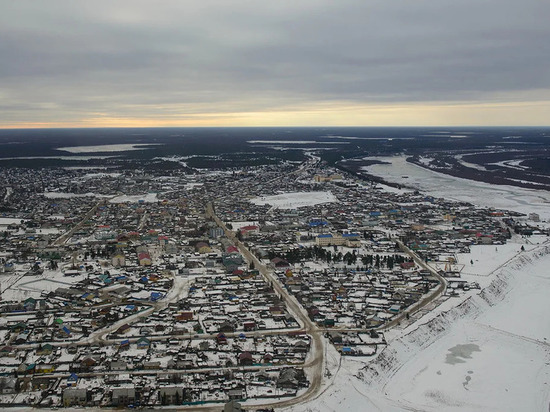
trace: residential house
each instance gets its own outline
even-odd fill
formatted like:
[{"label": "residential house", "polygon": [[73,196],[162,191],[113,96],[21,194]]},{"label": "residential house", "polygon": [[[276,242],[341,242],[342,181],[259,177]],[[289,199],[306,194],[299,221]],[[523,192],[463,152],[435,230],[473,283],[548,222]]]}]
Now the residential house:
[{"label": "residential house", "polygon": [[82,406],[86,405],[88,398],[88,392],[86,388],[76,388],[68,387],[63,390],[63,406],[68,407],[77,405]]},{"label": "residential house", "polygon": [[124,267],[126,264],[125,260],[125,256],[123,252],[119,251],[117,251],[117,252],[113,254],[111,258],[111,262],[112,266],[117,267]]},{"label": "residential house", "polygon": [[112,393],[112,402],[111,402],[113,406],[126,406],[135,402],[136,398],[135,388],[132,385],[127,387],[117,387],[113,388]]},{"label": "residential house", "polygon": [[183,395],[184,391],[183,387],[175,386],[167,386],[165,387],[160,387],[159,391],[159,395],[162,405],[180,405],[183,400]]}]

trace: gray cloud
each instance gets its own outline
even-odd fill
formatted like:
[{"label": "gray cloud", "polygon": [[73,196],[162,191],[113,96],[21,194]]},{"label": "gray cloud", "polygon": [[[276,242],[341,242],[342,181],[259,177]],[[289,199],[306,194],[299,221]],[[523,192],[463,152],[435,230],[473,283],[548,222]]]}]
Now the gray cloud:
[{"label": "gray cloud", "polygon": [[55,1],[41,2],[0,0],[0,99],[4,120],[23,121],[30,115],[36,118],[77,119],[91,112],[106,112],[120,116],[146,115],[150,113],[212,112],[266,109],[315,101],[345,101],[371,103],[468,100],[478,101],[508,94],[517,100],[533,91],[550,90],[550,26],[546,23],[550,12],[550,3],[538,0],[501,0],[429,1],[425,0],[347,1],[312,0],[271,2],[211,0],[201,1]]}]

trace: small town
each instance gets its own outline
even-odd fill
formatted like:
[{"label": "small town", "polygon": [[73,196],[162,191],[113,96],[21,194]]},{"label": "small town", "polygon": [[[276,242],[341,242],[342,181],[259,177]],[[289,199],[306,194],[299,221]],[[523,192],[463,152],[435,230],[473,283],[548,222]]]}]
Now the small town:
[{"label": "small town", "polygon": [[272,165],[225,169],[197,169],[192,173],[146,170],[1,168],[0,209],[0,407],[68,407],[81,406],[138,408],[144,407],[212,405],[226,411],[238,411],[246,401],[266,411],[314,395],[329,372],[323,360],[327,344],[343,356],[371,358],[385,346],[385,331],[412,322],[439,304],[479,289],[478,283],[462,279],[458,255],[469,254],[471,245],[504,245],[511,236],[550,235],[537,226],[538,214],[526,216],[504,210],[480,208],[374,182],[327,165],[311,152],[305,161],[287,161]]}]

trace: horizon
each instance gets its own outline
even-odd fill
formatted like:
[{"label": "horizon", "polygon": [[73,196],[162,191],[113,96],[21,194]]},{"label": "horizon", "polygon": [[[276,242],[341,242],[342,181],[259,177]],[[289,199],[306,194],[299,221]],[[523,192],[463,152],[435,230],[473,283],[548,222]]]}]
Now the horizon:
[{"label": "horizon", "polygon": [[550,125],[456,125],[426,126],[419,125],[411,126],[359,126],[355,125],[341,126],[313,125],[309,126],[97,126],[79,127],[80,126],[67,127],[0,127],[0,131],[52,130],[77,130],[126,129],[220,129],[317,129],[315,128],[324,129],[440,129],[444,128],[453,129],[504,129],[508,128],[513,129],[543,129],[550,128]]},{"label": "horizon", "polygon": [[436,5],[429,1],[401,2],[306,0],[298,3],[287,0],[264,4],[239,0],[229,3],[219,0],[198,4],[167,0],[159,4],[122,0],[115,3],[100,0],[91,4],[61,0],[33,3],[0,0],[0,32],[3,63],[0,72],[1,128],[176,127],[319,127],[353,126],[368,127],[534,126],[547,123],[550,110],[550,52],[547,39],[550,33],[545,16],[550,15],[550,2],[501,0],[455,2],[444,0]]}]

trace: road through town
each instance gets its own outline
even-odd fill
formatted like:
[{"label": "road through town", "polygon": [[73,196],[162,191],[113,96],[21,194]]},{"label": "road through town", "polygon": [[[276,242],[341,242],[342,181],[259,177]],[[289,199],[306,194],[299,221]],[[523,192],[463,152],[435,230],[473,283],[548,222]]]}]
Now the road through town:
[{"label": "road through town", "polygon": [[238,248],[241,253],[249,263],[252,262],[269,284],[271,284],[276,293],[284,300],[290,313],[294,316],[311,338],[310,358],[307,363],[307,368],[310,385],[306,391],[300,395],[292,399],[264,405],[255,405],[254,408],[269,407],[286,407],[305,402],[315,397],[320,391],[322,383],[324,360],[324,343],[321,330],[312,322],[303,309],[293,296],[292,297],[275,276],[272,270],[257,259],[242,242],[237,239],[235,235],[215,213],[212,203],[209,203],[206,208],[206,215],[214,220],[218,226],[224,230],[225,234]]}]

